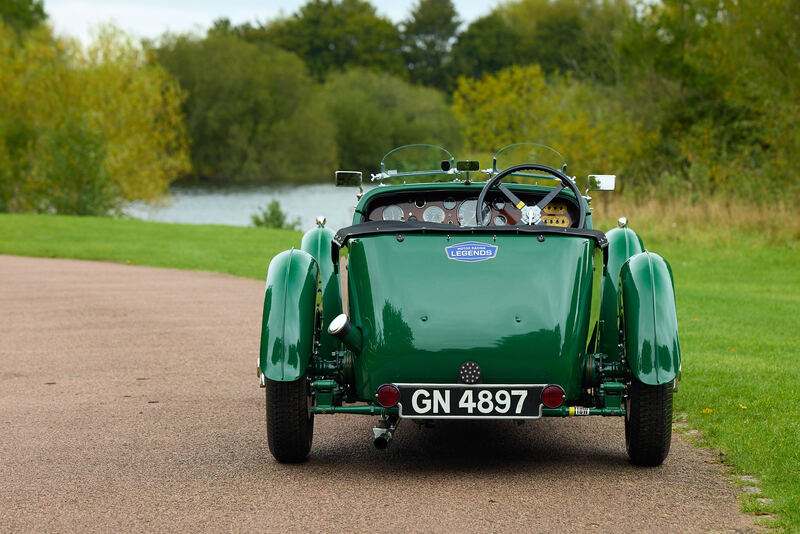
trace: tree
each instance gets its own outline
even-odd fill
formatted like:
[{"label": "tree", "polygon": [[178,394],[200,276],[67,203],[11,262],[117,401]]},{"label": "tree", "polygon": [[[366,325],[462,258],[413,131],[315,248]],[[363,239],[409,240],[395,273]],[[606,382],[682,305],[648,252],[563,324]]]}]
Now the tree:
[{"label": "tree", "polygon": [[373,6],[364,0],[311,0],[295,14],[288,18],[275,20],[258,28],[245,25],[235,30],[250,42],[267,42],[297,54],[303,59],[311,74],[321,82],[330,71],[339,71],[358,66],[387,72],[403,76],[405,71],[400,53],[400,37],[398,29],[388,20],[377,15]]},{"label": "tree", "polygon": [[326,109],[336,124],[336,136],[341,168],[377,172],[381,155],[398,146],[413,143],[428,143],[443,146],[451,151],[457,150],[461,144],[460,128],[442,93],[433,89],[415,86],[385,73],[376,73],[362,69],[354,69],[343,73],[333,74],[323,88],[321,98]]},{"label": "tree", "polygon": [[188,169],[185,132],[180,111],[181,95],[175,83],[163,68],[148,61],[141,49],[119,30],[106,27],[86,50],[75,42],[56,40],[45,25],[28,30],[21,39],[0,22],[0,211],[22,212],[27,211],[102,215],[117,209],[124,200],[159,198],[170,182]]},{"label": "tree", "polygon": [[[489,15],[476,19],[458,37],[452,51],[452,66],[451,71],[455,74],[473,78],[479,78],[486,74],[490,74],[516,63],[519,53],[519,44],[521,37],[516,26],[508,24],[500,13],[493,11]],[[453,76],[450,89],[455,89],[455,76]]]},{"label": "tree", "polygon": [[443,89],[448,84],[449,76],[445,70],[450,50],[460,23],[456,12],[451,0],[419,0],[412,10],[408,19],[403,23],[402,46],[403,54],[412,82]]},{"label": "tree", "polygon": [[0,0],[0,18],[18,33],[24,30],[30,29],[40,24],[46,20],[47,16],[44,9],[42,0]]},{"label": "tree", "polygon": [[194,171],[198,176],[250,182],[317,181],[335,165],[335,147],[333,139],[333,127],[313,98],[314,85],[300,59],[296,55],[266,44],[256,46],[225,32],[212,32],[203,38],[191,35],[165,36],[155,52],[156,56],[176,77],[188,95],[184,106],[191,140]]},{"label": "tree", "polygon": [[538,65],[524,67],[511,67],[479,80],[461,79],[454,97],[454,110],[464,126],[464,133],[468,146],[474,151],[495,151],[506,145],[523,141],[539,142],[553,147],[566,157],[572,173],[588,174],[594,172],[620,174],[639,158],[650,141],[651,134],[615,96],[613,92],[599,86],[577,81],[568,76],[546,75]]},{"label": "tree", "polygon": [[583,78],[609,83],[618,81],[618,45],[624,25],[635,16],[634,10],[626,0],[517,0],[499,6],[495,12],[501,16],[509,26],[514,27],[519,38],[517,46],[519,64],[539,64],[547,74],[554,72],[573,72]]}]

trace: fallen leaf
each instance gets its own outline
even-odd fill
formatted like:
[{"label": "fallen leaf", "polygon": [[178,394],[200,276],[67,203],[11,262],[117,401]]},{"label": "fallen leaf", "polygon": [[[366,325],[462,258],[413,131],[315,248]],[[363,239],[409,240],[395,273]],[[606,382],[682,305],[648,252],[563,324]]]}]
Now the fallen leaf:
[{"label": "fallen leaf", "polygon": [[702,410],[701,409],[701,413],[705,414],[709,414],[713,413],[713,410],[710,408],[707,407]]},{"label": "fallen leaf", "polygon": [[737,405],[742,409],[747,409],[748,407],[740,403]]}]

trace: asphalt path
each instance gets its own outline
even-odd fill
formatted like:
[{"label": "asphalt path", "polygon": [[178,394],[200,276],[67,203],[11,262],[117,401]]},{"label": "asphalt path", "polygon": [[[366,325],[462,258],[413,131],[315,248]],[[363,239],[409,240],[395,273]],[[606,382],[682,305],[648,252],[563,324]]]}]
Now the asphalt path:
[{"label": "asphalt path", "polygon": [[751,518],[739,513],[735,488],[709,451],[698,450],[674,436],[670,455],[660,468],[636,468],[627,463],[622,420],[615,418],[544,419],[519,426],[509,422],[449,423],[423,429],[406,420],[387,451],[375,450],[371,439],[373,418],[365,416],[317,416],[311,459],[301,465],[279,465],[269,454],[265,438],[264,391],[258,387],[255,369],[264,283],[224,275],[78,261],[0,256],[0,532],[188,531],[451,532],[486,531],[557,532],[754,532]]}]

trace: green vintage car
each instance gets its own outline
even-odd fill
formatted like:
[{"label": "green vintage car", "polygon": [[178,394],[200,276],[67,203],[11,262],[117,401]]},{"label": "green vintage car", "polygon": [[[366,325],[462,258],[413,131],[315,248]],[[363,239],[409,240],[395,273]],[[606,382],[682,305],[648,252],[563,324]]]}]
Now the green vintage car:
[{"label": "green vintage car", "polygon": [[387,154],[372,179],[380,185],[361,193],[361,172],[337,171],[337,185],[359,185],[352,225],[333,231],[319,218],[317,227],[305,233],[300,248],[279,253],[268,265],[257,376],[265,390],[268,447],[278,462],[299,462],[310,454],[315,416],[345,413],[375,416],[376,422],[371,437],[378,448],[386,448],[403,418],[426,424],[442,419],[508,419],[516,422],[544,417],[624,416],[626,448],[632,464],[658,466],[669,453],[673,399],[681,367],[672,271],[663,257],[645,250],[639,236],[621,219],[618,227],[605,233],[593,227],[590,190],[613,190],[615,176],[590,175],[583,195],[557,151],[524,142],[497,151],[491,168],[481,170],[477,161],[458,161],[444,149],[421,144],[402,147]]}]

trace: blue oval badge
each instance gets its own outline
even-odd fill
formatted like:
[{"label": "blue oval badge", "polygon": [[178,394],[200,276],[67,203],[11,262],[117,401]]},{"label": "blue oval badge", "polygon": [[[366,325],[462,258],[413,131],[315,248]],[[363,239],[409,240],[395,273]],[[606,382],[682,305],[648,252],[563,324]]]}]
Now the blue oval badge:
[{"label": "blue oval badge", "polygon": [[452,245],[444,248],[448,258],[456,261],[471,262],[481,261],[491,259],[495,257],[497,252],[497,246],[484,243],[471,241]]}]

